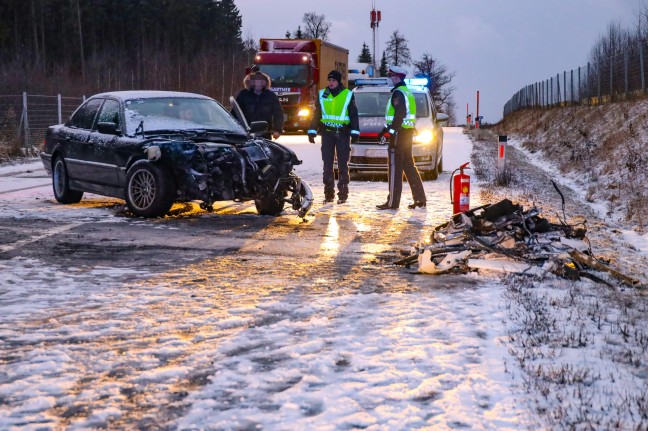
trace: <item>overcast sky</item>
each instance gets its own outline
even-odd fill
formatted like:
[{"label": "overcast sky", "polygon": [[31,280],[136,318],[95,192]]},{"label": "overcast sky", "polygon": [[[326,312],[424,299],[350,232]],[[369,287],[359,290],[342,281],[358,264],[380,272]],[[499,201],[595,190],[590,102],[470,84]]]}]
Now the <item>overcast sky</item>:
[{"label": "overcast sky", "polygon": [[329,41],[349,49],[351,62],[356,61],[364,41],[373,51],[373,37],[369,22],[373,2],[383,15],[377,33],[376,49],[379,59],[391,34],[397,30],[406,37],[413,59],[418,61],[424,52],[430,54],[456,74],[454,80],[457,118],[463,120],[466,114],[466,103],[473,116],[476,110],[476,91],[480,91],[479,113],[484,117],[483,121],[492,123],[501,120],[504,105],[516,91],[528,84],[543,80],[586,64],[590,50],[612,21],[620,22],[624,28],[633,28],[638,20],[636,13],[647,0],[374,0],[274,0],[268,3],[257,0],[235,0],[243,19],[243,38],[284,37],[287,30],[292,32],[300,25],[305,11],[323,14],[332,25]]}]

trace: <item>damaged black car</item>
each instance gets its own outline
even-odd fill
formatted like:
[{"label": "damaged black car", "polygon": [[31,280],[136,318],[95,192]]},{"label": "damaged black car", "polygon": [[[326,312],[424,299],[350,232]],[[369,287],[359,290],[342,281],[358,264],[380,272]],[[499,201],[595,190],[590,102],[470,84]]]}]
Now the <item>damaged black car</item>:
[{"label": "damaged black car", "polygon": [[[124,199],[133,214],[144,217],[159,217],[167,214],[175,202],[200,201],[200,207],[210,212],[215,201],[254,201],[258,214],[278,216],[287,204],[303,218],[311,207],[313,199],[310,187],[293,172],[293,167],[301,163],[292,150],[280,144],[254,135],[267,129],[265,121],[248,125],[243,117],[235,118],[215,100],[199,94],[161,91],[119,91],[95,95],[84,102],[66,123],[49,127],[40,156],[45,168],[52,177],[54,196],[59,203],[67,204],[78,203],[85,192]],[[240,112],[235,105],[232,112]]]}]

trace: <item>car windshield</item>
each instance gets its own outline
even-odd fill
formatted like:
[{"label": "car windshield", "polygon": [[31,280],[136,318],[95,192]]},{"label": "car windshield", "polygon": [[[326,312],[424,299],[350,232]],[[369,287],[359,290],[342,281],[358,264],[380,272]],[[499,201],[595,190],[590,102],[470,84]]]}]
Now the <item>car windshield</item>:
[{"label": "car windshield", "polygon": [[[358,110],[359,117],[368,117],[385,116],[385,111],[391,92],[359,92],[355,92],[355,99]],[[429,107],[428,100],[425,93],[414,93],[417,109],[416,118],[425,118],[429,116]]]},{"label": "car windshield", "polygon": [[127,100],[125,104],[126,134],[133,136],[141,124],[145,132],[159,130],[193,130],[200,129],[221,130],[241,134],[247,134],[243,128],[223,107],[213,100],[183,97],[167,97],[163,98],[140,98]]},{"label": "car windshield", "polygon": [[269,64],[264,64],[262,67],[262,71],[271,77],[271,83],[273,87],[300,87],[306,85],[308,76],[307,75],[307,69],[305,65],[291,65]]}]

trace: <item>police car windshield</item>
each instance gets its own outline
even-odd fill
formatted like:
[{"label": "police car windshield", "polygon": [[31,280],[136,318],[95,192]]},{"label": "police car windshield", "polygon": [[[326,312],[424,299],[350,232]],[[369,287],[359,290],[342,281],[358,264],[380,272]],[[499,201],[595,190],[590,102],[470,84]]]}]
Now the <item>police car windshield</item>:
[{"label": "police car windshield", "polygon": [[[390,92],[355,92],[355,99],[358,109],[359,117],[369,117],[384,116],[387,103],[391,94]],[[427,96],[423,93],[414,93],[417,110],[417,118],[429,117],[429,106]]]}]

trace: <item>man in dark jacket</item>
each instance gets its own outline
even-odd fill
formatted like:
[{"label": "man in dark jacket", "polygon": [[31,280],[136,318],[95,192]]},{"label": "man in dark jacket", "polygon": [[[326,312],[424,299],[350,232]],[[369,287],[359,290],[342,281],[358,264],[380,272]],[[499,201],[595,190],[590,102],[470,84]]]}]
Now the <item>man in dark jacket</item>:
[{"label": "man in dark jacket", "polygon": [[349,190],[349,170],[348,166],[351,150],[351,143],[356,143],[359,137],[359,127],[358,112],[353,93],[342,85],[342,74],[336,70],[332,70],[328,75],[328,87],[320,91],[318,101],[315,105],[315,112],[308,132],[309,142],[314,143],[318,130],[321,136],[321,147],[323,163],[323,175],[325,202],[333,202],[335,194],[335,181],[333,168],[335,157],[337,156],[339,174],[338,181],[338,204],[342,204],[347,201]]},{"label": "man in dark jacket", "polygon": [[283,131],[284,115],[281,105],[275,93],[270,90],[271,83],[269,77],[258,70],[245,77],[244,84],[245,88],[240,91],[236,98],[236,101],[243,112],[248,123],[256,121],[266,121],[268,124],[268,131],[261,136],[268,139],[272,138],[277,139]]}]

